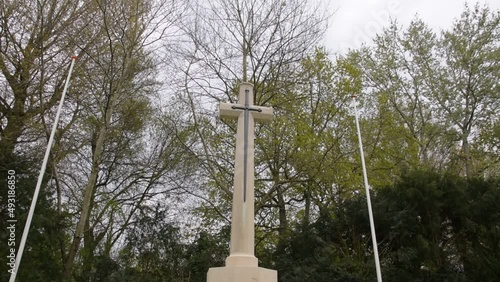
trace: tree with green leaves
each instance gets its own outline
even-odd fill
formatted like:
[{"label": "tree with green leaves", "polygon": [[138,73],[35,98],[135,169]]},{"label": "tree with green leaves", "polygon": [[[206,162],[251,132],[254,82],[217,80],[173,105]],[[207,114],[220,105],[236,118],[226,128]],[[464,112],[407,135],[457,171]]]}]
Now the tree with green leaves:
[{"label": "tree with green leaves", "polygon": [[5,159],[23,144],[37,147],[37,143],[45,134],[45,115],[50,114],[55,107],[61,97],[64,81],[69,64],[70,58],[77,46],[71,38],[71,34],[78,34],[88,24],[91,19],[83,16],[89,11],[91,5],[80,1],[63,1],[58,3],[49,1],[3,1],[0,7],[0,68],[1,76],[0,81],[1,88],[0,105],[0,158]]},{"label": "tree with green leaves", "polygon": [[[379,128],[373,141],[369,134],[363,135],[368,139],[367,148],[373,142],[373,152],[378,146],[382,152],[380,166],[405,166],[409,168],[422,167],[434,167],[439,168],[445,166],[452,143],[450,139],[445,137],[449,134],[445,125],[440,123],[440,117],[437,113],[436,105],[433,105],[434,90],[430,85],[430,80],[436,80],[435,75],[431,72],[440,64],[436,58],[437,48],[437,41],[435,33],[427,27],[423,21],[415,18],[406,30],[402,30],[395,22],[381,34],[375,38],[373,47],[367,47],[351,54],[360,61],[360,67],[363,71],[364,82],[367,99],[371,100],[367,105],[378,125],[374,128]],[[384,154],[391,163],[383,163]],[[390,149],[395,147],[397,142],[401,144],[395,151]],[[401,169],[395,169],[396,175]],[[368,157],[372,150],[368,149]]]},{"label": "tree with green leaves", "polygon": [[[389,139],[398,140],[404,150],[399,150],[400,155],[391,162],[411,168],[422,167],[430,167],[443,170],[458,170],[470,177],[486,170],[497,162],[490,142],[496,120],[495,113],[498,108],[498,54],[499,14],[477,4],[473,10],[466,5],[461,18],[454,23],[452,30],[446,31],[439,38],[422,20],[414,19],[405,31],[395,22],[374,40],[374,45],[351,53],[358,61],[363,73],[366,97],[372,107],[372,112],[380,117],[380,132],[387,134],[394,133]],[[389,151],[384,151],[388,156],[394,155]],[[378,147],[383,148],[385,144],[381,142]],[[482,124],[491,124],[483,128]],[[458,141],[462,144],[456,147]]]},{"label": "tree with green leaves", "polygon": [[[461,156],[465,175],[471,178],[491,164],[481,162],[479,158],[474,158],[474,151],[481,150],[481,145],[476,142],[478,135],[488,130],[482,125],[487,124],[493,124],[498,121],[497,113],[500,108],[500,89],[498,81],[500,80],[500,47],[498,43],[500,39],[500,11],[492,11],[486,7],[481,7],[477,4],[472,8],[466,5],[461,17],[453,23],[452,30],[444,32],[440,44],[440,56],[445,64],[439,70],[439,80],[434,84],[435,94],[432,100],[438,105],[442,114],[446,119],[459,133],[459,139],[461,143]],[[494,152],[485,152],[486,156]]]},{"label": "tree with green leaves", "polygon": [[342,193],[346,193],[353,180],[352,175],[353,166],[349,161],[349,155],[355,151],[351,145],[343,142],[352,130],[352,118],[348,114],[351,95],[345,81],[352,78],[347,69],[348,63],[343,64],[341,59],[335,64],[329,60],[324,50],[319,49],[303,60],[293,73],[287,74],[288,78],[296,81],[294,86],[280,89],[284,94],[274,97],[271,101],[275,110],[275,118],[270,126],[262,127],[260,132],[261,140],[257,142],[256,150],[260,168],[264,176],[256,186],[256,195],[262,199],[256,206],[261,210],[258,214],[257,225],[261,227],[262,234],[272,234],[267,231],[277,230],[276,248],[278,253],[282,252],[282,243],[287,240],[294,225],[299,223],[306,228],[319,210],[328,209],[335,197]]}]

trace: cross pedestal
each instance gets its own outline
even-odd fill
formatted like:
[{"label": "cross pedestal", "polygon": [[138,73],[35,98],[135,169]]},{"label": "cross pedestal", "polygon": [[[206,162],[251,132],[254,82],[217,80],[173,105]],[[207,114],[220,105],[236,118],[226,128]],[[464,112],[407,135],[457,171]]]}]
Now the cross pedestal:
[{"label": "cross pedestal", "polygon": [[210,268],[207,275],[207,282],[277,282],[277,271],[258,267],[258,261],[254,254],[254,121],[272,121],[273,113],[272,108],[257,106],[253,105],[253,85],[246,82],[240,83],[238,104],[220,103],[220,111],[221,117],[238,119],[236,139],[234,185],[231,228],[230,256],[226,259],[226,267]]}]

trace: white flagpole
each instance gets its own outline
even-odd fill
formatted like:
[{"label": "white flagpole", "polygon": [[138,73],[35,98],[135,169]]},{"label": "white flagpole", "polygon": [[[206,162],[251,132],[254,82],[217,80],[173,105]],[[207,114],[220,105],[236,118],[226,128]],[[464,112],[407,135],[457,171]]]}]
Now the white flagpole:
[{"label": "white flagpole", "polygon": [[359,141],[359,145],[361,158],[366,195],[368,208],[372,239],[373,248],[376,267],[377,279],[378,282],[382,282],[382,277],[379,259],[378,248],[375,230],[375,228],[372,209],[370,195],[369,191],[369,187],[366,169],[361,135],[356,104],[356,96],[352,96],[354,108],[357,131]]},{"label": "white flagpole", "polygon": [[70,79],[77,56],[72,56],[71,58],[72,60],[67,78],[65,84],[52,129],[47,146],[44,158],[33,197],[23,233],[21,239],[18,252],[16,258],[15,262],[15,266],[11,274],[9,282],[14,282],[19,269],[20,262],[22,257],[26,241],[30,227],[32,219],[36,205],[38,196],[43,178],[45,172],[55,133],[59,119],[62,107],[69,84]]}]

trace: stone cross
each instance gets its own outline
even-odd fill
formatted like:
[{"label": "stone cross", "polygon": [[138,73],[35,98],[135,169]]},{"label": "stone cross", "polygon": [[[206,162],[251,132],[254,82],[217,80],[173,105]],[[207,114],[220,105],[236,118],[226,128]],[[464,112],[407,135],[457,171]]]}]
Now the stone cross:
[{"label": "stone cross", "polygon": [[231,237],[230,254],[226,261],[226,267],[258,267],[258,261],[254,254],[254,121],[270,121],[273,117],[273,108],[256,106],[253,103],[253,85],[246,82],[240,83],[238,104],[220,103],[220,113],[221,117],[238,119],[236,138],[234,185],[231,227]]},{"label": "stone cross", "polygon": [[239,104],[220,103],[220,111],[221,117],[238,119],[236,139],[234,183],[233,201],[231,225],[231,237],[230,254],[224,267],[218,267],[210,268],[207,274],[207,282],[277,282],[277,271],[258,267],[258,261],[254,254],[254,130],[254,121],[270,121],[273,116],[273,108],[254,106],[253,101],[253,85],[244,81],[239,86]]}]

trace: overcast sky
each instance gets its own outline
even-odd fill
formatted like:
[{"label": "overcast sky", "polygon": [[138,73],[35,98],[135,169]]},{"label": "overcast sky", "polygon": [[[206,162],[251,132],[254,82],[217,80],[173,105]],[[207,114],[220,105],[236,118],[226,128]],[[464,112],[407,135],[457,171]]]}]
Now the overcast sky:
[{"label": "overcast sky", "polygon": [[477,1],[482,4],[486,4],[493,10],[500,10],[500,0],[415,0],[330,0],[330,8],[336,11],[331,20],[324,43],[328,50],[335,53],[344,53],[350,48],[356,48],[360,47],[362,43],[370,42],[376,33],[380,33],[384,27],[388,26],[389,21],[389,17],[397,19],[400,24],[407,26],[412,19],[417,15],[432,28],[437,31],[449,28],[454,19],[458,18],[463,10],[464,3],[468,2],[470,6],[474,6]]}]

